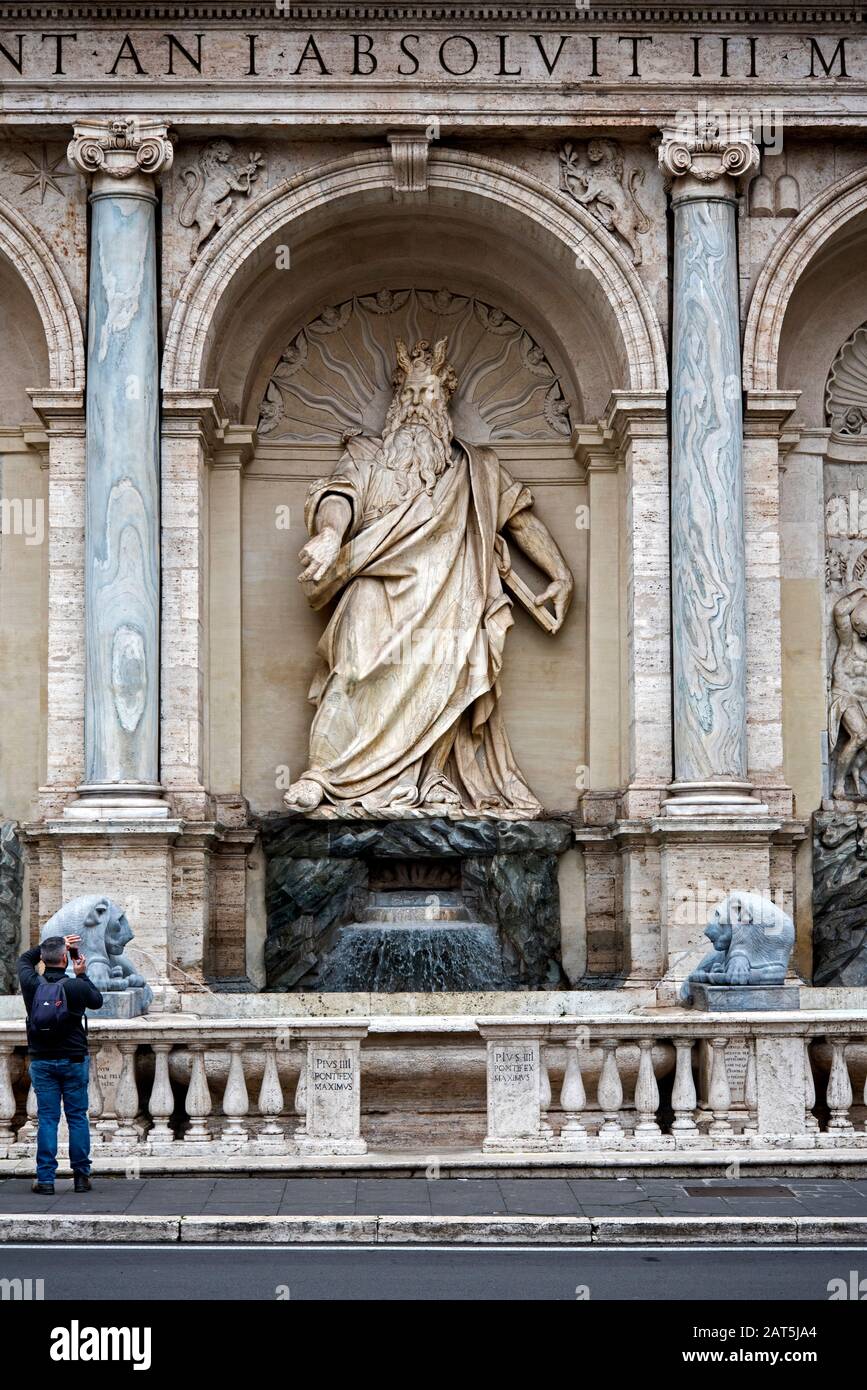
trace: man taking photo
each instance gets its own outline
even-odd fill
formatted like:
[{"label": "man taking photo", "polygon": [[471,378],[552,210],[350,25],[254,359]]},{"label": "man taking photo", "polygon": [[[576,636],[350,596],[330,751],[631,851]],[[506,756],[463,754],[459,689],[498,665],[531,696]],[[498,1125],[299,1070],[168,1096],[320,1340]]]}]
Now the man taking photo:
[{"label": "man taking photo", "polygon": [[[57,1142],[62,1100],[69,1130],[69,1152],[76,1193],[90,1190],[90,1136],[88,1118],[89,1059],[84,1010],[101,1008],[104,996],[86,975],[86,958],[78,951],[79,935],[50,937],[18,958],[18,978],[26,1007],[31,1079],[38,1101],[37,1169],[32,1191],[53,1196],[57,1161]],[[65,974],[71,958],[75,977]],[[36,970],[41,958],[45,972]]]}]

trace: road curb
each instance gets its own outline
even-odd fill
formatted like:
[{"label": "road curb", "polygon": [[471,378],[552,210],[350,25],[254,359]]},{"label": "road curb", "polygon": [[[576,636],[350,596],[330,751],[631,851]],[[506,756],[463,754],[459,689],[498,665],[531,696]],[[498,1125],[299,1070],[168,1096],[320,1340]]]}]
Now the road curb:
[{"label": "road curb", "polygon": [[102,1214],[67,1215],[63,1214],[14,1214],[2,1213],[0,1217],[0,1245],[16,1242],[35,1243],[50,1241],[63,1243],[102,1242],[130,1243],[135,1242],[173,1243],[179,1241],[181,1217],[175,1216],[133,1216]]},{"label": "road curb", "polygon": [[492,1216],[379,1216],[378,1221],[377,1242],[381,1244],[441,1243],[458,1244],[591,1244],[592,1222],[588,1217]]},{"label": "road curb", "polygon": [[867,1242],[867,1217],[801,1217],[701,1216],[619,1217],[519,1216],[210,1215],[170,1216],[0,1214],[0,1243],[58,1243],[251,1244],[345,1244],[384,1245],[425,1244],[474,1245],[495,1244],[587,1246],[744,1244],[789,1245],[820,1245]]},{"label": "road curb", "polygon": [[180,1217],[180,1242],[191,1244],[216,1243],[286,1244],[303,1243],[346,1243],[377,1244],[377,1216],[277,1215],[226,1215],[216,1216],[198,1215]]}]

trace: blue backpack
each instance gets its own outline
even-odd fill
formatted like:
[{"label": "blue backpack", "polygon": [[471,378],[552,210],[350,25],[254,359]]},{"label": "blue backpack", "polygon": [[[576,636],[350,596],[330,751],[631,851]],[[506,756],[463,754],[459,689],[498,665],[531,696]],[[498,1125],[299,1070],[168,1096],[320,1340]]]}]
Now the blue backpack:
[{"label": "blue backpack", "polygon": [[63,981],[50,982],[42,979],[37,986],[31,1006],[28,1024],[29,1030],[34,1037],[47,1041],[59,1038],[66,1030],[67,1021],[70,1017]]}]

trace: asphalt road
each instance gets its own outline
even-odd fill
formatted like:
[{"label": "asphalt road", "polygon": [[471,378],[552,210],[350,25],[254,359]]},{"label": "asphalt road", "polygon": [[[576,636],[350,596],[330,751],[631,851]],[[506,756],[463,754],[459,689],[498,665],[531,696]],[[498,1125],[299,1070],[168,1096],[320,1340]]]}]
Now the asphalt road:
[{"label": "asphalt road", "polygon": [[722,1290],[726,1301],[828,1301],[828,1284],[833,1279],[849,1280],[851,1271],[867,1277],[867,1247],[805,1248],[778,1247],[613,1249],[402,1247],[96,1246],[6,1246],[0,1247],[0,1279],[44,1279],[44,1300],[181,1300],[326,1301],[447,1300],[607,1300],[650,1301],[705,1300],[719,1304]]}]

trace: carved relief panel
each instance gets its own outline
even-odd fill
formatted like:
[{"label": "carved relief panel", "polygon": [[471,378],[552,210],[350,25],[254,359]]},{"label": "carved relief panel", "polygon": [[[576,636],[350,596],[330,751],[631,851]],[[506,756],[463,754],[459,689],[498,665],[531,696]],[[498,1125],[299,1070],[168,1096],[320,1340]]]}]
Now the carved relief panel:
[{"label": "carved relief panel", "polygon": [[259,410],[259,437],[335,444],[348,433],[379,434],[392,394],[391,378],[395,337],[410,342],[448,337],[450,359],[461,382],[451,405],[456,436],[469,442],[489,444],[509,440],[568,440],[571,430],[569,404],[558,374],[530,333],[501,309],[479,298],[440,289],[383,289],[329,306],[299,331],[285,347],[269,381]]}]

